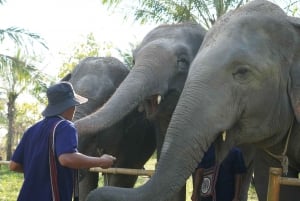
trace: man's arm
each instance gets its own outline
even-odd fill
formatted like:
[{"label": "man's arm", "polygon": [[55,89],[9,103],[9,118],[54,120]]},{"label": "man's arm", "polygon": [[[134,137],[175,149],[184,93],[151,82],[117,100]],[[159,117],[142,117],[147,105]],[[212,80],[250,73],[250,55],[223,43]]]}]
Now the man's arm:
[{"label": "man's arm", "polygon": [[112,166],[116,158],[110,155],[105,154],[100,157],[94,157],[85,155],[78,152],[73,152],[75,153],[69,153],[61,154],[58,158],[59,161],[61,165],[67,167],[77,169],[84,168],[99,167],[104,168],[108,168]]},{"label": "man's arm", "polygon": [[12,161],[10,161],[9,168],[12,172],[13,171],[23,173],[24,171],[23,170],[23,166],[19,163]]}]

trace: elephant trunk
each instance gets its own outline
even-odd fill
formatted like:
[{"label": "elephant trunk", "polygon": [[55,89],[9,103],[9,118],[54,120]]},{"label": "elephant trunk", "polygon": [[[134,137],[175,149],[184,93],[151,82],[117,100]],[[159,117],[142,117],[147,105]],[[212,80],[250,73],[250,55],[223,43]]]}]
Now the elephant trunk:
[{"label": "elephant trunk", "polygon": [[139,104],[149,92],[151,84],[150,80],[152,80],[150,72],[144,72],[148,70],[146,68],[142,70],[131,70],[134,71],[129,74],[110,99],[99,109],[94,113],[85,117],[75,121],[75,125],[80,135],[91,134],[98,132],[107,128],[120,120],[135,108],[136,108]]},{"label": "elephant trunk", "polygon": [[[96,190],[90,193],[90,200],[113,201],[138,201],[142,200],[153,201],[163,201],[170,200],[174,194],[178,192],[184,185],[189,176],[194,172],[198,164],[209,147],[225,129],[229,128],[234,124],[236,116],[234,112],[234,108],[228,109],[228,102],[232,98],[226,89],[221,87],[216,88],[210,92],[212,85],[207,85],[207,81],[199,83],[191,80],[186,82],[185,86],[169,125],[161,153],[161,156],[154,174],[148,182],[143,186],[133,190],[129,189],[112,188],[108,187]],[[233,113],[228,113],[229,109]],[[218,94],[222,96],[217,98]],[[188,75],[192,77],[195,75]],[[194,90],[200,88],[201,90]]]},{"label": "elephant trunk", "polygon": [[161,154],[155,173],[147,183],[141,187],[133,190],[131,189],[113,188],[107,187],[96,190],[91,193],[89,201],[95,200],[108,201],[138,201],[142,200],[149,201],[166,201],[171,199],[174,194],[178,192],[184,186],[186,181],[193,172],[209,147],[216,139],[224,128],[230,125],[233,118],[224,118],[223,123],[217,116],[217,114],[212,112],[212,110],[219,110],[218,114],[220,114],[224,105],[219,105],[218,108],[213,108],[209,107],[212,96],[205,97],[194,92],[190,92],[189,89],[195,89],[195,87],[188,83],[184,86],[190,85],[188,89],[184,90],[169,125],[162,149]]}]

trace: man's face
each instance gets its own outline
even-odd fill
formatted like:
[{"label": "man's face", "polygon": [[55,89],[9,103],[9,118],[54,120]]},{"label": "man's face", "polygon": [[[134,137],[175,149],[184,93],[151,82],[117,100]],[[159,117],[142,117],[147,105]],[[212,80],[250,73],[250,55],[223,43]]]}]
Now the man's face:
[{"label": "man's face", "polygon": [[63,117],[70,121],[72,121],[73,117],[74,117],[75,111],[76,106],[73,106],[71,107],[64,112]]}]

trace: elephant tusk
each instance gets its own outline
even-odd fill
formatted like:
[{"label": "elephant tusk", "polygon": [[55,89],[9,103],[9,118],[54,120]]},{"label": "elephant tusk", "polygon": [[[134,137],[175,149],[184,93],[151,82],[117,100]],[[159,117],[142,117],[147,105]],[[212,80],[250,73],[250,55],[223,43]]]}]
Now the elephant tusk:
[{"label": "elephant tusk", "polygon": [[222,134],[222,139],[224,143],[226,140],[226,135],[227,135],[225,130]]},{"label": "elephant tusk", "polygon": [[161,101],[161,96],[159,94],[157,97],[157,104],[159,105]]}]

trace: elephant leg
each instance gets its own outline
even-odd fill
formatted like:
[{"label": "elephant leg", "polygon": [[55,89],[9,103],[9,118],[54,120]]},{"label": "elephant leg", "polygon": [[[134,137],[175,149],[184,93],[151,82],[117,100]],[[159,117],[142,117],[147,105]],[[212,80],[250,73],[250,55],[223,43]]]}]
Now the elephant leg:
[{"label": "elephant leg", "polygon": [[248,199],[248,193],[250,186],[253,174],[253,168],[254,170],[253,163],[253,162],[249,164],[247,164],[247,173],[242,177],[242,181],[240,193],[241,197],[240,195],[240,200],[243,201],[247,201]]},{"label": "elephant leg", "polygon": [[80,201],[84,201],[89,192],[96,188],[97,188],[98,184],[98,173],[94,173],[88,172],[85,176],[79,183],[79,199]]},{"label": "elephant leg", "polygon": [[255,147],[251,145],[242,145],[238,147],[242,150],[240,151],[242,151],[246,167],[247,167],[247,171],[245,175],[243,175],[242,180],[241,188],[240,193],[240,200],[243,201],[247,201],[248,199],[248,193],[253,175],[254,169],[254,165]]},{"label": "elephant leg", "polygon": [[115,175],[111,174],[109,175],[104,175],[104,186],[110,186],[123,187],[130,188],[134,186],[137,179],[137,176],[124,175],[120,174]]},{"label": "elephant leg", "polygon": [[269,168],[271,167],[275,167],[279,168],[281,167],[279,161],[273,158],[265,152],[259,149],[258,151],[257,149],[257,154],[255,155],[254,164],[254,182],[255,190],[256,190],[259,201],[266,201],[267,199],[267,193],[269,177]]}]

